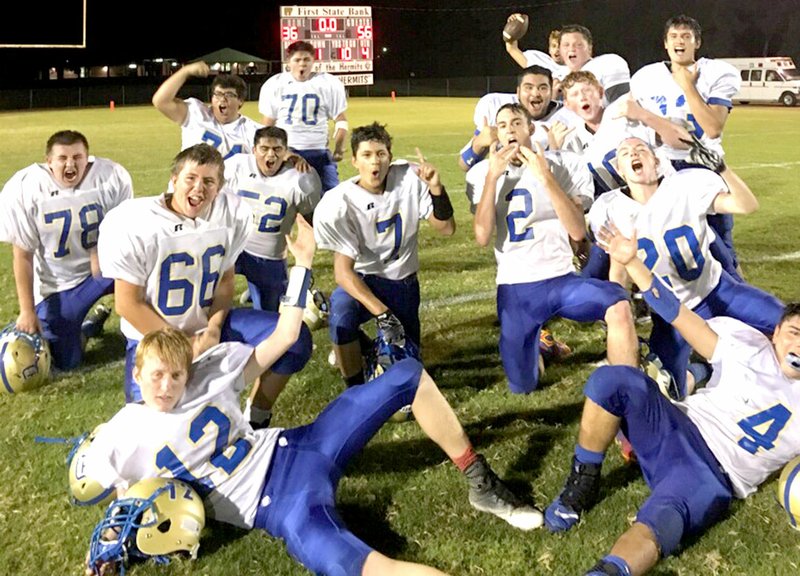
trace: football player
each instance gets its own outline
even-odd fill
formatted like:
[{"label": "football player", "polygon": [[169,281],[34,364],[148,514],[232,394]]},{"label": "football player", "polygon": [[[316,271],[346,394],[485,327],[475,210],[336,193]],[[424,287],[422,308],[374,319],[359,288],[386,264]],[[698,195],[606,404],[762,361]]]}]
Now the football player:
[{"label": "football player", "polygon": [[[346,115],[347,102],[344,86],[340,80],[331,74],[314,71],[315,49],[309,42],[299,41],[288,45],[287,52],[289,60],[288,71],[277,74],[268,79],[261,88],[259,99],[259,110],[263,116],[263,123],[268,126],[276,125],[287,131],[289,138],[289,146],[315,168],[322,180],[322,194],[339,184],[337,164],[343,158],[348,127]],[[334,149],[332,154],[328,148],[328,119],[334,120]]]},{"label": "football player", "polygon": [[585,222],[580,204],[588,206],[592,197],[591,179],[582,158],[562,152],[545,152],[538,143],[535,151],[530,148],[533,126],[526,110],[517,103],[501,107],[496,120],[501,148],[470,172],[475,187],[477,206],[474,221],[475,240],[481,246],[488,246],[496,232],[494,247],[497,264],[497,308],[500,321],[500,353],[511,391],[515,393],[529,393],[536,389],[540,372],[538,338],[541,325],[550,318],[560,316],[579,321],[605,320],[608,327],[608,360],[614,364],[638,365],[637,340],[627,295],[620,285],[578,276],[575,271],[570,240],[581,241],[585,234]]},{"label": "football player", "polygon": [[[664,29],[664,47],[669,57],[669,62],[657,62],[643,67],[631,78],[631,92],[639,103],[654,114],[686,126],[706,146],[720,155],[724,154],[721,144],[723,130],[732,108],[732,98],[740,89],[740,75],[734,67],[723,61],[696,57],[702,43],[702,31],[698,21],[688,16],[680,15],[667,20]],[[712,244],[712,252],[730,274],[741,280],[741,274],[733,244],[733,216],[727,214],[709,215],[709,222],[719,239]],[[667,144],[665,152],[678,170],[688,165],[688,152],[684,146],[674,146]]]},{"label": "football player", "polygon": [[[143,334],[165,326],[173,326],[185,332],[191,338],[195,358],[221,341],[259,342],[274,330],[278,318],[276,313],[249,309],[230,310],[234,287],[234,264],[246,245],[251,228],[252,214],[248,206],[233,194],[218,194],[224,180],[224,164],[220,152],[207,144],[198,144],[180,152],[174,159],[171,180],[173,192],[126,202],[111,212],[101,226],[101,234],[109,233],[99,246],[100,265],[105,274],[116,279],[115,301],[123,333],[128,338],[125,387],[126,401],[137,402],[142,400],[140,385],[132,378],[136,346]],[[307,329],[302,329],[300,337],[253,390],[251,401],[261,412],[250,415],[255,425],[266,425],[271,415],[270,408],[291,374],[303,368],[311,353],[311,337]]]},{"label": "football player", "polygon": [[631,76],[627,62],[621,57],[615,54],[605,54],[593,58],[593,42],[591,32],[583,25],[574,24],[564,26],[560,29],[559,44],[559,55],[564,64],[559,63],[549,54],[536,50],[521,51],[516,40],[505,42],[505,48],[514,61],[523,68],[536,64],[551,70],[554,77],[560,81],[570,72],[585,70],[591,72],[597,77],[604,89],[604,104],[612,102],[621,96],[629,92]]},{"label": "football player", "polygon": [[0,241],[13,244],[13,267],[20,312],[16,322],[17,329],[28,334],[41,333],[50,345],[54,366],[61,370],[73,369],[80,363],[86,339],[99,333],[110,311],[101,304],[87,316],[92,306],[103,296],[113,292],[113,279],[101,276],[97,258],[98,229],[106,214],[113,208],[133,196],[131,177],[124,167],[108,159],[89,156],[89,143],[83,134],[69,129],[53,133],[47,141],[45,161],[20,170],[6,183],[0,196]]},{"label": "football player", "polygon": [[414,165],[404,161],[392,161],[392,140],[384,125],[376,123],[354,129],[351,139],[352,162],[359,174],[324,195],[315,213],[314,224],[316,240],[320,247],[334,252],[334,271],[337,286],[330,298],[330,335],[342,375],[349,386],[364,383],[359,335],[359,326],[374,317],[389,344],[403,345],[408,337],[416,346],[420,346],[418,233],[421,220],[427,220],[438,233],[449,237],[455,230],[453,208],[436,167],[425,159],[417,149],[420,164]]},{"label": "football player", "polygon": [[177,97],[178,92],[187,80],[192,77],[206,78],[211,71],[205,62],[197,61],[182,67],[163,82],[152,98],[153,105],[167,118],[181,126],[182,139],[181,150],[199,143],[205,143],[219,150],[223,157],[227,158],[239,153],[251,153],[255,131],[262,126],[239,112],[246,100],[247,86],[241,78],[234,75],[220,74],[215,77],[211,86],[211,104],[207,105],[195,98],[181,99]]},{"label": "football player", "polygon": [[[637,234],[640,249],[645,254],[644,262],[660,278],[670,285],[680,302],[705,319],[717,316],[732,316],[767,334],[772,334],[784,306],[772,295],[732,278],[710,254],[709,246],[712,234],[705,220],[708,213],[748,214],[758,209],[758,201],[746,183],[729,167],[722,163],[719,174],[711,170],[696,168],[681,170],[661,180],[658,173],[659,162],[650,145],[635,137],[624,140],[617,149],[616,168],[626,183],[625,187],[604,194],[598,198],[589,213],[590,225],[595,234],[608,222],[615,224],[626,235]],[[686,378],[690,348],[682,336],[668,323],[654,316],[649,346],[675,378],[679,398],[691,391]],[[609,275],[612,280],[625,284],[624,267],[612,264]]]},{"label": "football player", "polygon": [[800,303],[785,306],[771,338],[732,318],[716,318],[707,322],[680,303],[666,282],[653,275],[638,257],[636,235],[627,240],[612,224],[601,235],[613,260],[624,268],[642,290],[650,307],[686,339],[696,352],[714,364],[714,375],[706,387],[681,402],[670,402],[644,373],[620,366],[598,367],[585,384],[585,402],[571,469],[565,488],[546,510],[546,524],[551,531],[565,531],[576,524],[584,512],[597,501],[602,461],[618,430],[622,430],[632,444],[651,493],[638,512],[635,521],[587,575],[639,575],[646,572],[662,558],[678,552],[687,539],[696,537],[725,516],[734,497],[745,498],[774,472],[800,453],[800,420],[791,417],[800,402]]},{"label": "football player", "polygon": [[291,230],[296,214],[303,214],[309,222],[320,197],[320,180],[314,169],[301,173],[285,161],[288,150],[286,132],[274,125],[256,130],[252,154],[239,154],[225,161],[226,190],[242,197],[252,209],[254,226],[244,250],[237,260],[235,272],[246,277],[254,309],[277,311],[288,281],[286,255],[286,234]]},{"label": "football player", "polygon": [[146,477],[178,478],[191,484],[204,499],[209,517],[244,528],[259,528],[285,541],[290,554],[313,573],[334,575],[443,574],[434,568],[392,560],[369,547],[346,528],[336,509],[336,487],[347,465],[398,408],[409,403],[422,429],[436,442],[464,474],[469,486],[469,502],[476,508],[496,515],[520,529],[534,529],[542,524],[542,513],[523,503],[499,480],[482,455],[476,453],[453,411],[423,366],[411,358],[396,364],[368,385],[348,389],[309,424],[298,428],[252,430],[240,409],[238,392],[282,357],[299,337],[314,251],[313,231],[304,220],[298,219],[298,236],[287,244],[296,259],[276,330],[254,347],[239,343],[222,343],[193,360],[192,344],[183,332],[166,327],[147,334],[137,346],[134,371],[142,389],[142,403],[127,405],[99,430],[84,455],[85,473],[105,487],[125,488]]}]

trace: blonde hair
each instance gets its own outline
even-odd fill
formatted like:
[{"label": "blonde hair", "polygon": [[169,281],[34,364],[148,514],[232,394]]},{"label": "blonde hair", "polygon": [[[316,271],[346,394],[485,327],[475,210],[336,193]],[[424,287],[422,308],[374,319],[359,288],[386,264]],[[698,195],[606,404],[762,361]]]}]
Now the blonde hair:
[{"label": "blonde hair", "polygon": [[561,88],[564,93],[577,83],[587,83],[596,86],[602,93],[602,86],[594,74],[588,71],[580,70],[581,71],[570,72],[561,82]]},{"label": "blonde hair", "polygon": [[183,367],[189,372],[193,357],[192,345],[189,339],[181,330],[169,326],[147,333],[137,345],[135,357],[135,370],[141,370],[145,355],[152,353],[173,368]]}]

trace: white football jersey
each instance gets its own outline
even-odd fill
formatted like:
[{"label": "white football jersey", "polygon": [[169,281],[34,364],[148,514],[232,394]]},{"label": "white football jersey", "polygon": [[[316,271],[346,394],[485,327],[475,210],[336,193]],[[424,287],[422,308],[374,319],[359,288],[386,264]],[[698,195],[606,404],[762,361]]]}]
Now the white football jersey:
[{"label": "white football jersey", "polygon": [[710,449],[729,476],[735,495],[741,499],[752,493],[770,475],[800,453],[800,418],[793,418],[794,411],[800,407],[800,382],[787,378],[782,372],[773,346],[767,336],[735,319],[722,317],[709,320],[709,325],[720,337],[710,361],[713,367],[713,375],[707,386],[676,405],[684,411],[698,428]]},{"label": "white football jersey", "polygon": [[417,272],[419,268],[418,247],[419,222],[433,214],[432,202],[428,186],[417,175],[415,166],[401,159],[392,163],[389,169],[384,193],[379,195],[370,193],[358,185],[359,176],[355,176],[325,193],[314,214],[314,233],[317,244],[321,248],[340,253],[354,260],[356,272],[398,280]]},{"label": "white football jersey", "polygon": [[[581,70],[591,72],[601,84],[606,92],[617,85],[629,83],[631,79],[629,67],[624,58],[615,54],[604,54],[592,58],[583,65]],[[566,65],[558,64],[546,53],[536,50],[530,50],[523,53],[527,61],[527,66],[538,65],[549,69],[552,73],[554,78],[561,80],[569,74],[570,70]],[[608,101],[604,96],[604,104],[608,105]]]},{"label": "white football jersey", "polygon": [[713,203],[718,193],[727,193],[727,186],[720,176],[707,169],[685,169],[666,177],[646,204],[641,204],[619,189],[608,192],[598,197],[589,213],[590,227],[595,234],[607,222],[613,222],[626,237],[630,237],[635,229],[638,238],[639,256],[649,269],[665,283],[671,286],[677,298],[690,309],[698,305],[718,284],[721,273],[721,264],[710,254],[709,245],[714,237],[705,217],[713,211]]},{"label": "white football jersey", "polygon": [[[518,104],[519,101],[516,94],[512,93],[488,93],[480,98],[474,109],[473,118],[477,132],[483,128],[484,117],[490,127],[496,125],[496,117],[498,112],[501,107],[507,104]],[[550,104],[547,114],[542,118],[536,121],[543,123],[549,122],[562,108],[561,104],[553,100]]]},{"label": "white football jersey", "polygon": [[275,119],[275,125],[285,130],[288,134],[288,145],[297,150],[326,149],[328,145],[328,119],[334,120],[338,115],[346,111],[347,105],[345,87],[337,77],[327,73],[313,73],[308,80],[302,82],[296,81],[288,71],[270,77],[261,88],[259,99],[259,111],[266,117]]},{"label": "white football jersey", "polygon": [[215,148],[222,154],[223,158],[227,158],[239,153],[252,153],[255,133],[262,125],[243,115],[231,122],[222,124],[216,120],[210,107],[199,100],[194,98],[189,98],[184,101],[187,105],[187,115],[181,127],[182,137],[181,150],[197,144],[205,143]]},{"label": "white football jersey", "polygon": [[[673,79],[668,62],[659,62],[645,66],[636,72],[631,79],[631,92],[640,104],[649,111],[686,127],[697,135],[706,146],[722,154],[721,136],[717,138],[709,138],[703,131],[692,114],[684,93]],[[721,105],[731,109],[733,96],[739,91],[741,82],[738,71],[731,65],[723,61],[701,58],[694,64],[699,73],[696,84],[697,90],[705,102],[710,105]],[[669,158],[682,160],[688,158],[689,151],[664,146]]]},{"label": "white football jersey", "polygon": [[[208,312],[219,279],[234,263],[243,250],[250,232],[252,214],[248,206],[233,194],[219,193],[210,207],[206,217],[188,218],[175,213],[167,207],[164,195],[133,200],[124,203],[109,213],[101,226],[101,241],[97,247],[103,276],[122,280],[145,289],[145,301],[171,325],[191,335],[208,325]],[[140,340],[142,335],[123,317],[120,328],[125,336],[134,340]]]},{"label": "white football jersey", "polygon": [[246,385],[242,372],[253,351],[252,346],[228,341],[211,348],[193,362],[191,376],[183,396],[171,412],[161,412],[139,403],[126,404],[98,433],[85,455],[85,474],[105,487],[119,487],[126,489],[141,479],[153,477],[179,478],[192,484],[203,496],[207,514],[214,519],[244,528],[253,526],[262,488],[281,429],[273,428],[254,431],[241,413],[239,395]]},{"label": "white football jersey", "polygon": [[[560,276],[574,271],[573,256],[567,231],[558,218],[547,193],[537,180],[525,166],[510,166],[498,182],[496,193],[496,228],[495,253],[497,264],[496,284],[517,284],[543,280]],[[576,155],[557,151],[545,153],[552,172],[561,187],[568,196],[575,198],[581,197],[585,204],[590,203],[594,193],[591,178],[584,162]],[[474,201],[477,206],[483,193],[489,162],[484,160],[473,168],[468,175],[475,193]]]},{"label": "white football jersey", "polygon": [[34,300],[37,304],[49,295],[76,287],[91,275],[90,252],[97,245],[100,222],[111,209],[133,196],[131,177],[125,168],[111,160],[90,156],[85,176],[75,188],[62,188],[54,178],[46,164],[34,164],[16,173],[5,185],[0,196],[0,241],[8,242],[34,254]]},{"label": "white football jersey", "polygon": [[321,183],[316,171],[312,168],[306,173],[300,173],[285,162],[276,175],[269,177],[263,176],[259,170],[255,156],[248,154],[239,154],[225,161],[226,192],[238,195],[250,206],[253,214],[253,228],[244,251],[255,256],[275,260],[284,260],[287,254],[286,235],[290,233],[297,213],[309,214],[313,211],[320,199]]}]

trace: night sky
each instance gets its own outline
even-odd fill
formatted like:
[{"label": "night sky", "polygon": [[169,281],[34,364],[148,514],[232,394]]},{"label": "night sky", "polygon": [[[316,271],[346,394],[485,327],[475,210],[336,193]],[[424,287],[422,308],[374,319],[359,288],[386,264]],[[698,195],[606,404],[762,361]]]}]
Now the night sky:
[{"label": "night sky", "polygon": [[[373,4],[376,55],[383,46],[389,50],[375,61],[375,73],[378,78],[479,76],[512,74],[516,68],[503,49],[500,32],[508,14],[519,10],[531,16],[531,28],[520,44],[521,48],[545,48],[548,30],[570,22],[588,25],[594,36],[595,55],[614,51],[627,59],[632,71],[644,64],[664,57],[661,39],[663,23],[671,16],[684,12],[698,19],[703,28],[701,55],[712,57],[787,55],[800,60],[800,0],[688,0],[675,2],[628,0],[547,0],[517,4],[485,1],[384,0]],[[223,47],[234,48],[272,61],[280,59],[278,8],[283,2],[241,0],[212,4],[213,9],[193,10],[190,2],[88,0],[87,25],[87,45],[85,49],[0,49],[0,65],[5,72],[2,82],[19,82],[35,77],[38,70],[52,66],[113,65],[161,57],[187,61]],[[0,43],[81,43],[82,0],[44,0],[17,4],[15,10],[30,11],[28,17],[0,20]],[[309,5],[355,5],[359,2],[305,2]]]}]

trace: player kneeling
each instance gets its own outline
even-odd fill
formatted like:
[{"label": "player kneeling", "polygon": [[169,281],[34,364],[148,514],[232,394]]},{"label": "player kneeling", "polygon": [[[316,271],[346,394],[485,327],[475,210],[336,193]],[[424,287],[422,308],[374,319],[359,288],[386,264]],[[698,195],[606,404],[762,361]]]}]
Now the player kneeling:
[{"label": "player kneeling", "polygon": [[[314,573],[339,575],[442,574],[434,568],[392,560],[372,549],[345,528],[335,508],[336,486],[347,464],[398,409],[409,403],[423,431],[443,449],[468,479],[470,504],[479,510],[489,512],[524,530],[542,525],[542,513],[518,499],[499,479],[482,456],[476,453],[450,406],[420,363],[411,358],[398,362],[370,384],[347,389],[309,425],[287,430],[269,428],[254,431],[240,412],[239,391],[274,363],[298,339],[315,247],[310,226],[300,219],[297,240],[288,242],[297,264],[291,271],[282,314],[273,333],[255,347],[230,341],[211,348],[192,362],[192,345],[181,331],[168,327],[146,334],[137,347],[134,374],[141,387],[143,403],[129,403],[99,430],[84,458],[84,472],[105,487],[125,488],[146,477],[175,477],[192,485],[207,504],[210,517],[244,528],[260,528],[286,541],[290,554]],[[89,569],[100,575],[104,570],[103,561],[90,564]]]}]

